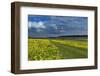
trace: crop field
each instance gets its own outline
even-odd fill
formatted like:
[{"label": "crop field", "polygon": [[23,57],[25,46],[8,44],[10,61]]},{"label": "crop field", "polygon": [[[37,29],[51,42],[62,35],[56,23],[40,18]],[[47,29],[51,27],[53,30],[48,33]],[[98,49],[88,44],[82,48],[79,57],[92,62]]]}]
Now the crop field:
[{"label": "crop field", "polygon": [[88,56],[88,48],[87,50],[88,45],[86,37],[84,40],[84,38],[80,40],[81,39],[66,39],[68,38],[63,39],[59,38],[55,39],[56,38],[52,39],[35,39],[29,38],[28,41],[28,60],[51,60],[66,59],[72,59],[83,58],[87,58]]}]

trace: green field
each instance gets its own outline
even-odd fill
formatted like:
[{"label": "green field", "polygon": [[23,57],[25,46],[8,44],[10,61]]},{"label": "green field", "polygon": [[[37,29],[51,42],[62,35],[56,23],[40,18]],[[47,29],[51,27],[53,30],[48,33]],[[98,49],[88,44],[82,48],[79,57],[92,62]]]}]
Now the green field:
[{"label": "green field", "polygon": [[88,51],[87,49],[88,45],[86,37],[84,40],[84,38],[80,40],[76,39],[60,39],[62,38],[56,39],[35,39],[29,38],[28,41],[28,60],[54,60],[58,59],[56,60],[61,59],[70,59],[83,58],[87,58],[88,56]]}]

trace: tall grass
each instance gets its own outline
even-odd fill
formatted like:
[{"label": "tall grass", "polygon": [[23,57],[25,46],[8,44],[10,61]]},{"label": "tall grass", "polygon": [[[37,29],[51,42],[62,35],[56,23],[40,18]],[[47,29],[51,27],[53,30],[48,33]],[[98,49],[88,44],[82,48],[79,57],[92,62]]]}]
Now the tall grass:
[{"label": "tall grass", "polygon": [[61,39],[28,39],[28,59],[31,60],[50,60],[63,59],[67,59],[82,58],[86,58],[88,54],[87,49],[88,43],[87,45],[87,41],[86,39],[79,41],[81,40],[75,40]]}]

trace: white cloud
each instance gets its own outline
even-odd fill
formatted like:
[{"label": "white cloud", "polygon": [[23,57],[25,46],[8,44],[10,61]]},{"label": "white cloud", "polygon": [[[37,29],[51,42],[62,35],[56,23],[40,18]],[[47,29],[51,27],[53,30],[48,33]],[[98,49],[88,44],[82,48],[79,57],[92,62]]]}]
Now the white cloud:
[{"label": "white cloud", "polygon": [[40,29],[35,30],[38,32],[42,32],[44,30]]},{"label": "white cloud", "polygon": [[56,24],[52,24],[49,26],[51,26],[56,29],[58,29]]},{"label": "white cloud", "polygon": [[38,29],[39,28],[46,28],[43,22],[41,21],[37,22],[33,22],[29,21],[28,24],[28,28],[32,28],[33,27]]}]

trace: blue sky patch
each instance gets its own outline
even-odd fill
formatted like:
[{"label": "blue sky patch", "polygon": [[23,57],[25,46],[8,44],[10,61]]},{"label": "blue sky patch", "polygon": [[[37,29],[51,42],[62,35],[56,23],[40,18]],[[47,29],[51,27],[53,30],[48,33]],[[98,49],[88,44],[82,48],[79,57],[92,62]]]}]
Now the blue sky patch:
[{"label": "blue sky patch", "polygon": [[28,15],[28,36],[33,37],[57,37],[61,36],[76,35],[87,35],[88,27],[87,29],[88,25],[88,18],[86,17],[82,17],[68,16],[52,16],[38,15]]}]

